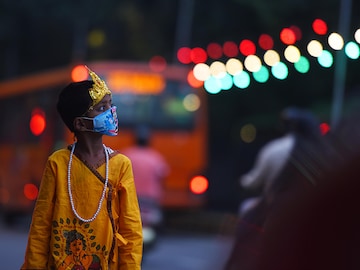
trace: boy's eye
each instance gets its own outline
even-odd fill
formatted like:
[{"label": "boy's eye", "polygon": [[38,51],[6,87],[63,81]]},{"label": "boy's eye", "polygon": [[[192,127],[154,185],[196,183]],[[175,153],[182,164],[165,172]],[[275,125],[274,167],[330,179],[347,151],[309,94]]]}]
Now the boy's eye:
[{"label": "boy's eye", "polygon": [[103,112],[106,111],[107,107],[108,106],[103,105],[98,107],[95,109],[99,112]]},{"label": "boy's eye", "polygon": [[115,105],[111,104],[109,105],[105,105],[100,107],[99,110],[101,111],[105,111],[109,109]]},{"label": "boy's eye", "polygon": [[106,110],[111,108],[113,105],[112,103],[108,103],[110,104],[105,104],[101,105],[99,104],[101,106],[94,108],[97,110],[95,111],[102,112],[106,111]]}]

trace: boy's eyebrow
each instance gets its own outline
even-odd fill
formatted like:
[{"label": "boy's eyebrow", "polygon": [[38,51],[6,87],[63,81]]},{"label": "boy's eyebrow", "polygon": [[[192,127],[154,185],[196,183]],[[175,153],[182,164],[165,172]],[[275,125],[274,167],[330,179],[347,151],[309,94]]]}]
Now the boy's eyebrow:
[{"label": "boy's eyebrow", "polygon": [[112,100],[106,101],[104,100],[100,102],[94,106],[94,108],[98,108],[103,106],[109,103],[112,103]]}]

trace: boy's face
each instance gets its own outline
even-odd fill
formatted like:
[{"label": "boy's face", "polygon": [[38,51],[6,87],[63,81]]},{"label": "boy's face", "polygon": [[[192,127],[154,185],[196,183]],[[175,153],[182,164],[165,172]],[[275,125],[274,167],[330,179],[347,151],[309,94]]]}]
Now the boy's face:
[{"label": "boy's face", "polygon": [[[108,94],[104,96],[104,97],[100,102],[92,107],[92,109],[89,109],[83,116],[90,119],[86,119],[82,120],[87,130],[91,130],[94,128],[93,123],[91,119],[102,113],[111,108],[112,103],[112,99],[110,94]],[[77,129],[80,130],[81,132],[81,129]]]},{"label": "boy's face", "polygon": [[85,115],[88,117],[92,118],[102,113],[111,108],[112,102],[112,100],[111,95],[107,94],[106,94],[102,100],[97,104],[94,107],[93,105],[93,109],[88,111]]}]

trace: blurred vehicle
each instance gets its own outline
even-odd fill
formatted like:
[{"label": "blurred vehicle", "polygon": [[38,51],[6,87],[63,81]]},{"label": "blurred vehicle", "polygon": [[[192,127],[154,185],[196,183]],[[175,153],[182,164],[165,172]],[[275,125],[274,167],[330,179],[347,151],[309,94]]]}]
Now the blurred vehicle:
[{"label": "blurred vehicle", "polygon": [[140,124],[135,129],[135,145],[121,150],[131,160],[134,177],[139,203],[143,226],[144,253],[148,251],[148,250],[153,248],[156,242],[159,230],[163,223],[163,210],[161,205],[163,194],[163,180],[167,177],[171,170],[168,164],[161,153],[151,147],[152,133],[150,129],[147,125]]},{"label": "blurred vehicle", "polygon": [[[171,172],[164,181],[164,195],[161,204],[164,208],[186,208],[203,206],[206,200],[205,193],[208,181],[204,175],[207,164],[207,113],[206,98],[203,92],[189,86],[187,79],[189,70],[185,66],[166,65],[162,71],[153,71],[148,63],[128,62],[95,62],[86,64],[106,81],[113,94],[113,103],[118,106],[119,120],[119,135],[115,137],[105,137],[105,144],[115,149],[123,149],[136,143],[133,128],[140,123],[146,123],[152,130],[151,146],[162,154],[171,168]],[[62,123],[56,111],[56,104],[58,93],[70,80],[83,80],[88,78],[86,68],[82,65],[39,73],[0,83],[0,105],[4,113],[0,135],[0,211],[9,217],[18,213],[30,213],[33,208],[46,159],[51,152],[73,142],[73,136]]]},{"label": "blurred vehicle", "polygon": [[158,237],[159,230],[160,230],[163,223],[163,214],[161,209],[158,204],[155,204],[153,200],[148,200],[140,196],[139,199],[139,203],[142,221],[143,228],[143,234],[144,254],[146,253],[154,247],[157,241]]}]

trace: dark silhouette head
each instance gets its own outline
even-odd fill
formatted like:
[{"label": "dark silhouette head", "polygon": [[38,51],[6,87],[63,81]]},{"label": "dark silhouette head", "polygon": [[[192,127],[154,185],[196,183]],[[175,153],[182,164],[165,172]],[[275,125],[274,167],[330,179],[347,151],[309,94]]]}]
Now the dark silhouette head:
[{"label": "dark silhouette head", "polygon": [[310,111],[304,109],[300,109],[295,107],[290,107],[283,110],[280,115],[280,118],[284,127],[287,132],[293,132],[300,135],[305,136],[320,136],[321,134],[319,124],[320,124],[318,120]]},{"label": "dark silhouette head", "polygon": [[136,127],[135,133],[136,139],[136,143],[138,146],[142,146],[144,147],[149,145],[150,139],[150,129],[148,126],[144,125],[140,125]]}]

